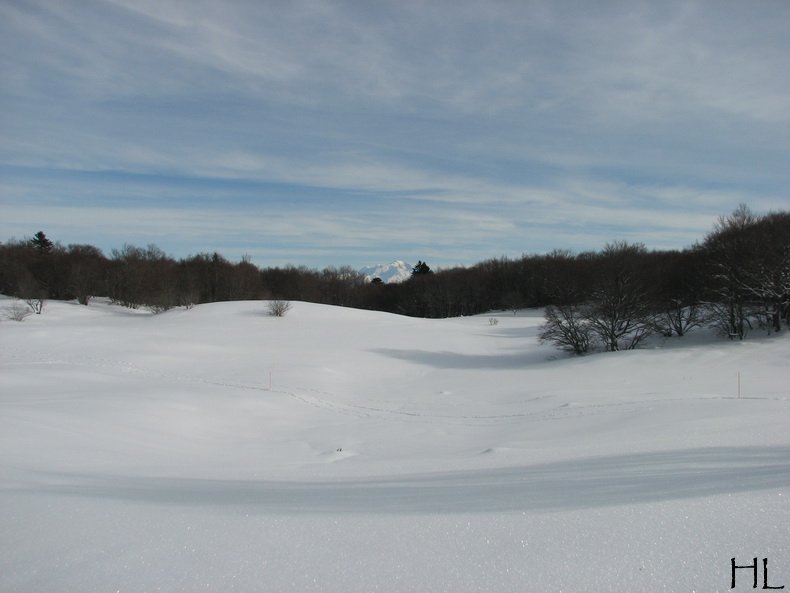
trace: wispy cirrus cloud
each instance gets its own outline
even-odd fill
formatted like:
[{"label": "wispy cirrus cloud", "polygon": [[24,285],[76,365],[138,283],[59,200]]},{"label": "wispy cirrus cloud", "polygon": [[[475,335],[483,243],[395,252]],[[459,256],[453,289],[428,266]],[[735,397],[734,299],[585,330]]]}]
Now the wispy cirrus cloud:
[{"label": "wispy cirrus cloud", "polygon": [[295,263],[374,263],[380,258],[430,256],[443,263],[468,263],[487,257],[563,247],[589,250],[617,237],[643,241],[654,247],[682,247],[701,237],[717,217],[745,201],[757,210],[786,207],[790,152],[790,79],[782,75],[790,56],[784,28],[790,9],[785,3],[765,3],[759,11],[737,2],[468,2],[358,4],[317,0],[281,3],[86,0],[78,9],[48,0],[0,4],[0,100],[1,234],[19,236],[47,226],[71,242],[93,222],[111,229],[101,243],[158,242],[180,254],[211,249],[200,240],[237,251],[246,236],[246,252],[294,254]]}]

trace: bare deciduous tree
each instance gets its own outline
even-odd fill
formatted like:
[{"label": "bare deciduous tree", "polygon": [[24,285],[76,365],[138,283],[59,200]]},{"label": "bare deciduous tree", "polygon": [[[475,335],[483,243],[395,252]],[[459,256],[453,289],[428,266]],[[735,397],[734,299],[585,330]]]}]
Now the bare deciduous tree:
[{"label": "bare deciduous tree", "polygon": [[545,311],[546,322],[541,328],[540,338],[541,342],[548,342],[563,350],[569,351],[579,355],[589,352],[592,347],[592,328],[581,308],[575,305],[548,306]]},{"label": "bare deciduous tree", "polygon": [[606,350],[611,351],[636,348],[640,342],[655,330],[655,315],[652,309],[649,283],[644,273],[644,262],[648,255],[643,245],[618,242],[606,246],[600,258],[595,288],[587,311],[587,318],[592,329]]},{"label": "bare deciduous tree", "polygon": [[27,304],[33,314],[41,314],[43,310],[47,294],[46,290],[30,273],[26,273],[22,277],[19,282],[16,296]]}]

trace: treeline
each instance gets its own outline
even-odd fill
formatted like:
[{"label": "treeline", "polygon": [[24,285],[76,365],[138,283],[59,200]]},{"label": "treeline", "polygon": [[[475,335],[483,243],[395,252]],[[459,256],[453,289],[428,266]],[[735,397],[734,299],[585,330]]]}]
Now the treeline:
[{"label": "treeline", "polygon": [[97,248],[90,245],[75,244],[64,246],[52,241],[40,230],[32,239],[12,240],[0,246],[0,292],[27,301],[40,299],[75,300],[86,306],[94,296],[107,296],[115,303],[132,308],[147,308],[159,313],[178,306],[189,307],[200,303],[268,298],[300,300],[347,306],[359,305],[359,292],[365,285],[364,276],[349,268],[329,268],[319,271],[301,267],[279,267],[260,269],[245,259],[239,262],[231,262],[218,253],[203,253],[176,260],[154,245],[143,247],[128,245],[113,250],[108,258]]},{"label": "treeline", "polygon": [[126,245],[107,256],[91,245],[59,245],[40,232],[30,239],[0,244],[0,292],[31,302],[46,299],[75,299],[86,305],[94,295],[107,296],[118,304],[160,311],[207,302],[256,299],[298,300],[376,310],[421,317],[454,317],[493,310],[548,307],[543,339],[578,353],[597,348],[612,350],[636,347],[646,336],[656,332],[681,335],[698,326],[715,322],[728,337],[743,338],[755,326],[778,332],[790,322],[790,212],[775,212],[758,216],[743,205],[730,215],[722,217],[703,241],[685,250],[650,251],[640,244],[620,242],[609,244],[601,251],[576,254],[566,251],[485,261],[470,267],[433,271],[421,261],[410,280],[400,284],[368,283],[360,273],[348,267],[317,270],[300,267],[259,268],[248,261],[230,262],[218,253],[198,254],[177,261],[155,246],[140,247]]},{"label": "treeline", "polygon": [[649,335],[659,332],[667,336],[685,334],[696,327],[714,325],[729,339],[743,339],[749,330],[759,327],[770,333],[779,331],[790,323],[790,212],[779,212],[757,217],[743,205],[729,216],[721,218],[702,243],[683,251],[647,251],[643,246],[623,243],[610,244],[601,252],[564,258],[557,268],[566,270],[556,275],[555,290],[547,302],[546,319],[541,338],[561,348],[579,354],[597,349],[612,351],[635,348]]}]

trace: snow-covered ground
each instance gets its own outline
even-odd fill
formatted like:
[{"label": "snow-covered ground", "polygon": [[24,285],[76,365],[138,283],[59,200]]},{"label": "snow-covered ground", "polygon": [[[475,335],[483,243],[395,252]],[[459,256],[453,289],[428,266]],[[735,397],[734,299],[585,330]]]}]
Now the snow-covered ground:
[{"label": "snow-covered ground", "polygon": [[[571,358],[536,342],[540,312],[510,313],[446,320],[426,320],[297,302],[285,318],[268,317],[261,302],[211,304],[155,315],[122,309],[97,301],[88,307],[49,301],[43,315],[0,323],[0,591],[11,592],[421,592],[707,592],[731,590],[731,558],[752,563],[769,558],[769,586],[790,585],[790,337],[784,335],[735,343],[698,337],[670,340],[645,350]],[[752,590],[753,571],[739,568],[736,591]]]}]

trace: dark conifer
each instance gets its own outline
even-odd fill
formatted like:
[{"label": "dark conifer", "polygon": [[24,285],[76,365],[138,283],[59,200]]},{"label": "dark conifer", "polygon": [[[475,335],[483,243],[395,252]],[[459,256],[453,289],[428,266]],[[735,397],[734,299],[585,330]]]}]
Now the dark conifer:
[{"label": "dark conifer", "polygon": [[43,231],[38,231],[30,241],[31,245],[36,248],[37,251],[43,254],[50,252],[53,246],[52,241],[48,239]]},{"label": "dark conifer", "polygon": [[412,275],[424,275],[432,273],[432,271],[428,265],[428,264],[420,260],[412,269]]}]

